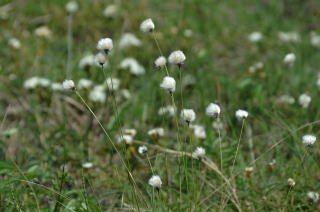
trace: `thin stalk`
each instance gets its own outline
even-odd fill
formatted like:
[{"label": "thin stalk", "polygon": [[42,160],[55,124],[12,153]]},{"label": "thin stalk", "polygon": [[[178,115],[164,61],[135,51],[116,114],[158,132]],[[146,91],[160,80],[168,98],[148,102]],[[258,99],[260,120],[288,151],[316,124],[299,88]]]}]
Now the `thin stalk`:
[{"label": "thin stalk", "polygon": [[67,41],[68,54],[67,57],[67,74],[66,72],[67,79],[70,79],[71,75],[72,65],[72,36],[73,32],[72,28],[73,22],[73,18],[72,14],[69,14],[68,18]]}]

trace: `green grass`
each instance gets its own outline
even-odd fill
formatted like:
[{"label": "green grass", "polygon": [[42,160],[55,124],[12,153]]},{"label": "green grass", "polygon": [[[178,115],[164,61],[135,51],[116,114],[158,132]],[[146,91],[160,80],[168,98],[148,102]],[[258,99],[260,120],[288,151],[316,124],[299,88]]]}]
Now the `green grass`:
[{"label": "green grass", "polygon": [[[236,204],[243,211],[316,211],[319,205],[308,202],[306,193],[310,191],[320,192],[319,179],[319,142],[307,149],[302,143],[301,137],[306,134],[319,135],[319,89],[316,84],[319,67],[319,49],[310,45],[310,31],[319,32],[319,18],[320,2],[315,0],[305,1],[293,0],[271,1],[233,0],[220,1],[204,0],[167,0],[115,1],[121,10],[114,19],[106,19],[102,13],[105,7],[112,2],[79,0],[80,9],[74,14],[72,78],[76,83],[81,78],[89,78],[96,84],[102,84],[106,77],[98,66],[87,72],[78,68],[78,61],[88,53],[97,53],[96,44],[101,37],[110,37],[116,42],[105,73],[121,80],[121,89],[128,89],[133,97],[128,100],[119,100],[115,106],[113,98],[107,91],[107,103],[99,104],[88,101],[88,91],[79,91],[92,109],[114,142],[121,128],[133,128],[138,131],[133,145],[116,144],[122,155],[118,155],[101,128],[77,95],[72,92],[54,92],[49,89],[26,90],[23,86],[25,80],[33,76],[45,77],[54,82],[62,82],[66,77],[67,53],[67,14],[64,8],[66,2],[61,0],[1,1],[0,6],[10,4],[7,18],[1,18],[0,57],[1,90],[0,101],[1,116],[0,139],[0,211],[50,211],[220,211],[237,211]],[[193,77],[194,83],[190,84],[182,83],[177,68],[169,65],[170,75],[177,80],[177,87],[174,97],[178,112],[183,108],[193,108],[197,115],[195,123],[206,126],[207,139],[197,139],[184,123],[179,120],[178,130],[175,118],[157,115],[159,108],[172,102],[169,94],[159,87],[166,71],[154,71],[153,62],[160,54],[151,34],[139,32],[140,22],[149,17],[156,23],[155,35],[166,57],[174,50],[180,49],[185,52],[187,59],[181,71],[183,81]],[[219,134],[212,126],[212,121],[205,114],[205,108],[211,102],[217,102],[222,108],[221,119],[224,125],[221,135],[223,159],[222,175],[231,182],[239,201],[225,197],[232,191],[216,170],[201,161],[158,150],[162,148],[191,152],[198,146],[204,147],[210,160],[220,167]],[[153,171],[162,178],[163,184],[159,193],[147,184],[152,172],[147,157],[138,154],[139,141],[150,144],[148,155]],[[145,67],[146,75],[132,76],[128,71],[117,68],[125,57],[134,57]],[[120,50],[116,44],[124,32],[133,32],[142,42],[143,46]],[[231,170],[241,130],[241,126],[234,117],[236,109],[246,109],[250,114],[245,123],[233,175]],[[277,39],[280,31],[295,31],[301,36],[300,42],[284,42]],[[34,30],[41,25],[47,25],[53,33],[51,39],[39,39],[34,34]],[[157,141],[148,136],[147,131],[156,127],[163,127],[166,135]],[[312,102],[306,110],[297,103],[301,93],[308,93],[312,98]],[[294,52],[298,58],[292,68],[282,64],[283,57],[290,52]],[[259,43],[250,43],[247,38],[252,31],[262,32],[265,38]],[[293,96],[297,101],[293,104],[278,104],[276,99],[285,94]],[[260,61],[264,63],[264,69],[254,74],[248,74],[249,67]],[[12,36],[21,40],[21,49],[14,49],[7,44]],[[125,161],[136,183],[135,190],[121,159]],[[246,177],[243,170],[250,166],[255,167],[251,177]],[[290,189],[287,185],[287,178],[293,178],[297,184]],[[93,168],[83,169],[82,164],[89,161],[93,163]],[[190,37],[184,36],[185,29],[191,29],[194,34]],[[274,158],[277,163],[272,170],[268,165]],[[253,140],[253,150],[249,149],[249,140]],[[252,153],[256,160],[252,162]]]}]

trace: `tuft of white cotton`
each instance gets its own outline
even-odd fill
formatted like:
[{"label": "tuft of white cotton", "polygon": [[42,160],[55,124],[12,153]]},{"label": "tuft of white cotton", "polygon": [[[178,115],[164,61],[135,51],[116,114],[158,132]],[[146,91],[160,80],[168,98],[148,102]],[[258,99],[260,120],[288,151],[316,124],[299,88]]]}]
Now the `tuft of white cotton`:
[{"label": "tuft of white cotton", "polygon": [[168,59],[169,63],[177,65],[180,67],[182,64],[183,66],[183,64],[186,59],[186,57],[184,53],[180,50],[175,50],[177,51],[173,51],[169,56]]},{"label": "tuft of white cotton", "polygon": [[320,46],[320,35],[317,34],[313,32],[311,33],[310,44],[314,47],[315,47],[319,48]]},{"label": "tuft of white cotton", "polygon": [[185,29],[183,33],[185,37],[189,38],[193,36],[193,31],[190,29]]},{"label": "tuft of white cotton", "polygon": [[93,82],[91,80],[82,78],[82,79],[79,80],[77,86],[78,89],[86,89],[90,88],[93,84]]},{"label": "tuft of white cotton", "polygon": [[192,154],[193,157],[199,159],[203,159],[205,156],[206,152],[204,148],[202,147],[197,147],[196,149]]},{"label": "tuft of white cotton", "polygon": [[118,143],[122,143],[123,141],[127,144],[129,145],[133,143],[133,136],[131,135],[127,135],[125,134],[121,136],[117,136],[117,141]]},{"label": "tuft of white cotton", "polygon": [[106,100],[105,86],[101,85],[97,85],[99,86],[96,86],[90,91],[89,96],[89,100],[93,101],[91,102],[95,102],[104,103]]},{"label": "tuft of white cotton", "polygon": [[191,125],[190,128],[193,129],[195,137],[197,137],[199,139],[205,139],[206,137],[206,132],[204,126],[200,125]]},{"label": "tuft of white cotton", "polygon": [[166,63],[167,62],[165,57],[163,56],[161,56],[157,58],[154,63],[156,64],[154,65],[158,68],[162,68],[165,67]]},{"label": "tuft of white cotton", "polygon": [[120,90],[120,92],[121,96],[125,98],[126,99],[130,99],[132,96],[129,90],[127,89],[124,89]]},{"label": "tuft of white cotton", "polygon": [[39,79],[38,77],[38,85],[42,87],[48,87],[50,84],[50,80],[49,79],[40,77]]},{"label": "tuft of white cotton", "polygon": [[206,111],[206,115],[210,117],[218,117],[221,111],[220,107],[219,106],[219,105],[212,103],[211,103],[207,106]]},{"label": "tuft of white cotton", "polygon": [[75,84],[73,80],[66,80],[68,79],[64,80],[62,84],[64,89],[67,90],[74,90],[75,88]]},{"label": "tuft of white cotton", "polygon": [[171,93],[175,92],[176,86],[176,82],[174,78],[172,77],[166,76],[165,78],[164,76],[162,83],[160,85],[161,88],[166,90]]},{"label": "tuft of white cotton", "polygon": [[24,85],[23,85],[25,89],[33,89],[37,87],[39,79],[38,77],[32,77],[30,78],[26,80],[25,79]]},{"label": "tuft of white cotton", "polygon": [[172,105],[169,105],[159,108],[158,113],[159,115],[163,115],[174,116],[175,112],[174,107]]},{"label": "tuft of white cotton", "polygon": [[120,85],[120,80],[118,78],[114,78],[110,77],[112,78],[107,78],[105,81],[105,83],[107,87],[110,91],[115,91],[119,89]]},{"label": "tuft of white cotton", "polygon": [[239,109],[240,110],[237,110],[235,114],[236,118],[240,121],[243,119],[246,119],[248,117],[249,113],[247,111]]},{"label": "tuft of white cotton", "polygon": [[79,65],[78,65],[80,69],[85,69],[89,68],[94,65],[95,61],[95,56],[91,54],[89,55],[87,55],[80,59],[82,60],[79,61]]},{"label": "tuft of white cotton", "polygon": [[310,200],[314,203],[318,202],[319,201],[319,197],[320,197],[319,193],[310,191],[310,192],[307,193],[307,198]]},{"label": "tuft of white cotton", "polygon": [[135,129],[124,129],[123,132],[123,134],[132,136],[133,137],[137,134],[137,130]]},{"label": "tuft of white cotton", "polygon": [[142,42],[132,33],[124,33],[121,37],[120,41],[119,42],[119,48],[127,48],[133,46],[138,47],[142,45]]},{"label": "tuft of white cotton", "polygon": [[113,5],[109,5],[104,9],[103,14],[105,17],[110,18],[114,17],[118,13],[118,9],[117,5],[111,4]]},{"label": "tuft of white cotton", "polygon": [[87,163],[83,163],[82,166],[84,168],[88,169],[93,167],[93,163],[89,162],[85,162]]},{"label": "tuft of white cotton", "polygon": [[309,105],[311,101],[312,100],[310,96],[306,94],[301,94],[299,97],[298,101],[300,105],[304,108],[307,108]]},{"label": "tuft of white cotton", "polygon": [[318,78],[316,84],[319,89],[320,87],[320,78]]},{"label": "tuft of white cotton", "polygon": [[152,129],[148,131],[148,135],[152,137],[156,137],[156,138],[164,136],[164,129],[162,128],[156,128]]},{"label": "tuft of white cotton", "polygon": [[158,175],[154,175],[149,179],[148,183],[149,185],[157,189],[160,189],[162,185],[162,183],[161,179]]},{"label": "tuft of white cotton", "polygon": [[287,95],[283,95],[281,96],[275,101],[279,104],[294,104],[295,102],[295,98],[291,96]]},{"label": "tuft of white cotton", "polygon": [[98,42],[97,47],[98,50],[105,53],[106,54],[108,54],[113,48],[113,42],[111,38],[102,38],[104,39],[100,39]]},{"label": "tuft of white cotton", "polygon": [[182,110],[180,115],[183,120],[189,124],[190,123],[194,121],[196,117],[196,115],[193,109],[184,109]]},{"label": "tuft of white cotton", "polygon": [[75,13],[78,9],[79,7],[77,2],[75,1],[70,1],[66,4],[65,8],[68,13]]},{"label": "tuft of white cotton", "polygon": [[21,44],[19,40],[16,38],[11,38],[11,40],[10,38],[8,42],[9,46],[10,46],[15,49],[20,49],[21,48]]},{"label": "tuft of white cotton", "polygon": [[294,53],[289,53],[284,57],[283,62],[288,65],[293,65],[294,61],[295,63],[296,57]]},{"label": "tuft of white cotton", "polygon": [[224,125],[222,121],[221,122],[220,118],[218,118],[212,123],[212,127],[216,130],[219,131],[224,129]]},{"label": "tuft of white cotton", "polygon": [[280,41],[287,42],[299,42],[300,40],[300,35],[296,32],[280,32],[279,31],[278,36],[280,40]]},{"label": "tuft of white cotton", "polygon": [[155,26],[152,20],[152,19],[149,18],[149,19],[144,20],[140,25],[140,30],[143,32],[152,32],[155,28]]},{"label": "tuft of white cotton", "polygon": [[145,71],[144,67],[140,64],[139,64],[137,60],[133,58],[125,58],[125,59],[121,61],[120,66],[120,68],[124,69],[128,69],[129,70],[131,74],[136,75],[141,75],[145,73]]},{"label": "tuft of white cotton", "polygon": [[248,39],[250,42],[255,43],[256,43],[262,40],[263,36],[261,32],[251,32],[253,33],[249,34]]},{"label": "tuft of white cotton", "polygon": [[139,154],[143,155],[147,153],[148,149],[144,144],[143,146],[139,146],[138,150]]},{"label": "tuft of white cotton", "polygon": [[64,89],[62,84],[60,83],[55,82],[51,83],[51,89],[54,91],[63,91]]},{"label": "tuft of white cotton", "polygon": [[302,143],[306,146],[311,146],[315,144],[313,143],[315,143],[317,139],[316,136],[312,135],[304,135],[302,138]]},{"label": "tuft of white cotton", "polygon": [[287,182],[289,187],[294,187],[296,183],[294,179],[290,178],[288,178]]},{"label": "tuft of white cotton", "polygon": [[95,60],[96,64],[103,67],[104,65],[105,67],[106,62],[106,58],[104,54],[100,52],[101,53],[99,53],[95,56]]},{"label": "tuft of white cotton", "polygon": [[41,26],[37,28],[36,28],[34,32],[36,36],[40,37],[41,38],[45,38],[47,39],[51,37],[52,33],[50,29],[46,26]]}]

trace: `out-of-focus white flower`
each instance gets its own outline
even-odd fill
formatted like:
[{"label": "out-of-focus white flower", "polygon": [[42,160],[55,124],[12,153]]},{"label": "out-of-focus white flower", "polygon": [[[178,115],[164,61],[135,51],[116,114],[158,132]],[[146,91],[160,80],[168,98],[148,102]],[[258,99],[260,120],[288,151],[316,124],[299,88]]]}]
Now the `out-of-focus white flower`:
[{"label": "out-of-focus white flower", "polygon": [[262,70],[264,66],[264,63],[262,62],[258,62],[254,64],[255,65],[250,66],[248,71],[250,74],[254,74],[255,73],[258,71]]},{"label": "out-of-focus white flower", "polygon": [[190,128],[193,129],[194,133],[195,136],[199,139],[205,139],[206,137],[206,132],[204,126],[198,125],[191,125]]},{"label": "out-of-focus white flower", "polygon": [[314,203],[318,202],[319,200],[319,193],[315,192],[311,192],[313,191],[307,193],[307,198]]},{"label": "out-of-focus white flower", "polygon": [[151,186],[159,190],[161,188],[162,184],[161,178],[159,176],[155,175],[151,177],[148,182],[150,186]]},{"label": "out-of-focus white flower", "polygon": [[184,36],[189,38],[192,37],[193,33],[194,32],[190,29],[185,29],[183,35],[184,33]]},{"label": "out-of-focus white flower", "polygon": [[123,134],[129,135],[133,137],[135,137],[135,136],[137,133],[136,129],[124,129],[123,132]]},{"label": "out-of-focus white flower", "polygon": [[295,62],[296,58],[295,54],[294,53],[290,53],[288,54],[284,57],[283,62],[288,65],[291,65]]},{"label": "out-of-focus white flower", "polygon": [[118,14],[118,9],[117,5],[111,4],[113,5],[109,5],[104,9],[103,14],[105,17],[110,18],[116,16],[117,12]]},{"label": "out-of-focus white flower", "polygon": [[82,80],[81,78],[78,82],[77,88],[80,89],[86,89],[90,88],[93,84],[93,82],[91,80],[82,78]]},{"label": "out-of-focus white flower", "polygon": [[79,68],[81,69],[85,69],[89,68],[94,65],[95,61],[95,56],[91,54],[89,55],[87,55],[82,58],[81,59],[79,62]]},{"label": "out-of-focus white flower", "polygon": [[54,91],[63,91],[64,89],[62,84],[61,83],[53,82],[51,85],[51,89]]},{"label": "out-of-focus white flower", "polygon": [[51,37],[52,33],[50,29],[46,26],[42,26],[37,28],[36,28],[34,32],[36,36],[43,38],[47,38],[47,39]]},{"label": "out-of-focus white flower", "polygon": [[311,34],[310,42],[312,46],[319,48],[320,46],[320,35],[317,34],[313,32]]},{"label": "out-of-focus white flower", "polygon": [[27,89],[32,89],[36,88],[36,87],[38,84],[38,77],[32,77],[30,78],[26,80],[25,80],[24,84],[24,88]]},{"label": "out-of-focus white flower", "polygon": [[21,45],[20,41],[16,38],[12,38],[10,39],[9,39],[8,43],[12,48],[16,49],[20,49]]},{"label": "out-of-focus white flower", "polygon": [[85,162],[87,163],[82,164],[82,167],[88,169],[93,167],[93,163],[89,162]]},{"label": "out-of-focus white flower", "polygon": [[142,42],[132,33],[124,33],[121,38],[119,42],[119,47],[121,48],[125,48],[129,47],[134,46],[138,47],[142,45]]},{"label": "out-of-focus white flower", "polygon": [[199,159],[203,159],[205,156],[206,152],[204,148],[202,147],[197,147],[196,149],[192,154],[193,157]]},{"label": "out-of-focus white flower", "polygon": [[184,109],[182,110],[180,115],[183,120],[189,124],[195,120],[196,116],[196,115],[193,109]]},{"label": "out-of-focus white flower", "polygon": [[300,40],[300,35],[296,32],[280,32],[279,31],[278,36],[281,41],[288,42],[299,42]]},{"label": "out-of-focus white flower", "polygon": [[289,187],[294,187],[296,183],[294,180],[295,179],[289,178],[287,181]]},{"label": "out-of-focus white flower", "polygon": [[253,33],[249,34],[248,39],[250,42],[255,43],[256,43],[262,40],[263,36],[261,32],[251,32]]},{"label": "out-of-focus white flower", "polygon": [[287,95],[283,95],[281,96],[277,99],[277,103],[280,104],[294,104],[295,102],[295,101],[294,97]]},{"label": "out-of-focus white flower", "polygon": [[156,64],[154,65],[158,68],[162,68],[165,67],[166,63],[167,62],[165,57],[163,56],[161,56],[157,58],[154,63]]},{"label": "out-of-focus white flower", "polygon": [[143,155],[147,153],[148,149],[144,144],[143,146],[139,146],[138,150],[139,154]]},{"label": "out-of-focus white flower", "polygon": [[105,53],[106,54],[108,54],[113,48],[113,43],[112,39],[108,38],[102,38],[104,39],[100,39],[98,42],[97,47],[98,50]]},{"label": "out-of-focus white flower", "polygon": [[137,60],[133,58],[125,58],[120,64],[120,68],[125,69],[129,69],[130,73],[134,74],[135,75],[141,75],[145,73],[145,70],[143,66],[139,64]]},{"label": "out-of-focus white flower", "polygon": [[175,112],[174,107],[171,105],[167,105],[167,106],[159,108],[158,113],[159,115],[163,115],[168,114],[170,116],[174,116]]},{"label": "out-of-focus white flower", "polygon": [[186,60],[186,56],[185,55],[181,50],[176,50],[178,51],[174,51],[169,55],[168,59],[169,63],[177,65],[180,67],[182,64],[183,66],[184,61]]},{"label": "out-of-focus white flower", "polygon": [[64,89],[67,90],[74,90],[75,88],[75,84],[73,80],[66,80],[68,79],[64,80],[62,84]]},{"label": "out-of-focus white flower", "polygon": [[305,135],[302,137],[302,141],[305,146],[311,146],[315,143],[317,138],[315,137],[317,136],[311,135]]},{"label": "out-of-focus white flower", "polygon": [[120,85],[120,80],[117,78],[107,78],[105,81],[105,83],[107,87],[110,91],[115,91],[119,89]]},{"label": "out-of-focus white flower", "polygon": [[133,143],[133,136],[131,135],[123,134],[125,135],[118,136],[117,139],[118,143],[120,143],[124,141],[125,143],[129,145]]},{"label": "out-of-focus white flower", "polygon": [[95,57],[96,64],[102,67],[105,66],[106,62],[106,58],[104,54],[100,52],[101,53],[98,53]]},{"label": "out-of-focus white flower", "polygon": [[66,4],[65,8],[67,12],[71,13],[75,13],[78,9],[78,7],[79,7],[77,2],[75,1],[70,1]]},{"label": "out-of-focus white flower", "polygon": [[97,85],[99,86],[95,86],[90,92],[89,95],[89,99],[94,102],[98,102],[103,103],[106,101],[106,97],[105,88],[103,85]]},{"label": "out-of-focus white flower", "polygon": [[316,83],[317,87],[319,87],[320,89],[320,78],[318,78]]},{"label": "out-of-focus white flower", "polygon": [[48,87],[50,84],[50,80],[49,79],[40,77],[39,79],[38,77],[38,85],[42,87]]},{"label": "out-of-focus white flower", "polygon": [[148,135],[154,138],[158,138],[164,136],[164,129],[162,128],[155,128],[153,129],[152,129],[148,131]]},{"label": "out-of-focus white flower", "polygon": [[164,78],[161,84],[160,83],[160,87],[166,90],[171,93],[175,92],[176,86],[176,82],[174,78],[172,77],[167,76],[165,77]]},{"label": "out-of-focus white flower", "polygon": [[253,167],[246,167],[245,169],[245,173],[246,177],[250,177],[252,175],[253,171]]},{"label": "out-of-focus white flower", "polygon": [[127,89],[122,89],[121,91],[120,89],[120,94],[126,99],[130,99],[131,98],[131,94],[129,90]]},{"label": "out-of-focus white flower", "polygon": [[207,106],[206,111],[206,115],[210,117],[218,117],[221,111],[220,107],[217,104],[211,103]]},{"label": "out-of-focus white flower", "polygon": [[155,28],[155,26],[152,20],[152,19],[149,18],[149,19],[144,20],[140,25],[140,30],[143,32],[152,32]]},{"label": "out-of-focus white flower", "polygon": [[212,123],[212,127],[216,130],[219,131],[224,129],[224,125],[222,121],[221,122],[220,118],[218,118]]},{"label": "out-of-focus white flower", "polygon": [[298,100],[300,105],[304,108],[307,108],[309,105],[311,101],[311,97],[309,95],[305,94],[302,94],[300,95]]},{"label": "out-of-focus white flower", "polygon": [[235,114],[236,118],[240,121],[243,119],[246,119],[248,116],[249,115],[247,111],[239,109],[240,110],[237,110]]}]

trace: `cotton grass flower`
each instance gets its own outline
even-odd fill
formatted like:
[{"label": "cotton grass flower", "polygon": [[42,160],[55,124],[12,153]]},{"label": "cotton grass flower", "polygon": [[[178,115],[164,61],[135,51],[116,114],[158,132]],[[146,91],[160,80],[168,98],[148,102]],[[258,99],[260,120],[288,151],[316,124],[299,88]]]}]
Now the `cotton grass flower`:
[{"label": "cotton grass flower", "polygon": [[206,134],[205,127],[201,125],[190,125],[190,128],[194,130],[193,131],[196,138],[197,137],[199,139],[204,139],[206,138]]},{"label": "cotton grass flower", "polygon": [[65,80],[64,80],[62,84],[64,89],[67,90],[75,90],[75,84],[73,80],[69,80],[67,79]]},{"label": "cotton grass flower", "polygon": [[117,141],[118,143],[122,143],[124,141],[126,144],[131,145],[133,142],[133,136],[129,135],[125,135],[125,134],[121,136],[119,136],[117,137]]},{"label": "cotton grass flower", "polygon": [[21,42],[16,38],[11,38],[11,40],[10,38],[8,42],[9,46],[10,46],[15,49],[20,49],[21,47]]},{"label": "cotton grass flower", "polygon": [[110,18],[114,17],[118,13],[118,9],[117,5],[111,4],[113,5],[109,5],[104,9],[103,14],[105,17]]},{"label": "cotton grass flower", "polygon": [[93,84],[93,82],[91,80],[82,78],[82,79],[79,80],[77,86],[78,89],[89,89]]},{"label": "cotton grass flower", "polygon": [[148,148],[144,145],[143,146],[139,146],[138,150],[139,154],[143,155],[147,153],[148,152]]},{"label": "cotton grass flower", "polygon": [[103,103],[107,100],[106,99],[105,87],[100,85],[98,86],[96,86],[90,91],[89,96],[89,100],[91,100],[93,102]]},{"label": "cotton grass flower", "polygon": [[311,97],[309,95],[305,94],[302,94],[300,95],[298,100],[300,105],[304,108],[308,108],[310,103],[311,103]]},{"label": "cotton grass flower", "polygon": [[158,175],[154,175],[149,179],[148,183],[149,185],[157,189],[157,190],[161,190],[160,189],[162,185],[162,182],[160,177]]},{"label": "cotton grass flower", "polygon": [[164,136],[164,129],[162,128],[155,128],[153,129],[152,129],[148,131],[148,135],[152,137],[153,139],[158,140],[159,138]]},{"label": "cotton grass flower", "polygon": [[173,117],[175,113],[175,110],[173,106],[172,105],[169,105],[159,108],[158,113],[160,115],[167,115]]},{"label": "cotton grass flower", "polygon": [[125,58],[125,59],[121,61],[120,66],[120,68],[125,69],[129,69],[130,73],[137,76],[140,75],[145,74],[145,70],[143,66],[139,64],[137,60],[133,58]]},{"label": "cotton grass flower", "polygon": [[291,66],[295,62],[296,58],[295,54],[294,53],[290,53],[286,55],[283,60],[284,63]]},{"label": "cotton grass flower", "polygon": [[29,89],[30,90],[36,88],[36,87],[38,84],[38,77],[32,77],[30,78],[26,80],[25,79],[24,85],[23,85],[25,89]]},{"label": "cotton grass flower", "polygon": [[87,55],[82,58],[81,59],[79,62],[78,68],[79,67],[81,69],[88,69],[92,66],[94,65],[95,61],[95,56],[91,54]]},{"label": "cotton grass flower", "polygon": [[85,162],[87,163],[83,163],[82,166],[83,168],[88,169],[92,168],[93,167],[93,163],[89,162]]},{"label": "cotton grass flower", "polygon": [[313,32],[311,33],[310,44],[314,47],[319,48],[320,46],[320,35],[317,34]]},{"label": "cotton grass flower", "polygon": [[100,39],[98,42],[97,47],[98,50],[105,53],[106,54],[108,54],[113,48],[113,42],[111,38],[102,38],[104,39]]},{"label": "cotton grass flower", "polygon": [[177,51],[173,51],[169,56],[168,59],[169,63],[176,65],[178,65],[179,68],[183,65],[185,60],[186,60],[186,57],[184,53],[180,50],[175,50]]},{"label": "cotton grass flower", "polygon": [[210,117],[214,118],[218,117],[221,111],[220,107],[217,104],[211,103],[207,106],[206,111],[206,115]]},{"label": "cotton grass flower", "polygon": [[240,121],[247,118],[249,114],[247,111],[239,109],[240,110],[237,110],[235,114],[236,118]]},{"label": "cotton grass flower", "polygon": [[155,63],[156,68],[160,68],[158,69],[165,67],[166,65],[167,60],[166,59],[164,56],[161,56],[157,58],[154,63]]},{"label": "cotton grass flower", "polygon": [[65,8],[68,13],[75,13],[78,9],[79,7],[77,2],[75,1],[70,1],[66,4]]},{"label": "cotton grass flower", "polygon": [[99,53],[95,56],[95,60],[96,64],[102,67],[105,66],[106,62],[106,58],[104,54],[100,52],[101,53]]},{"label": "cotton grass flower", "polygon": [[296,32],[279,32],[278,35],[280,41],[287,42],[299,42],[300,40],[300,35]]},{"label": "cotton grass flower", "polygon": [[124,129],[123,132],[123,134],[129,135],[133,137],[135,137],[136,133],[137,135],[137,130],[135,129]]},{"label": "cotton grass flower", "polygon": [[279,104],[289,104],[291,105],[295,103],[295,98],[291,96],[287,95],[283,95],[281,96],[275,101]]},{"label": "cotton grass flower", "polygon": [[118,78],[114,78],[110,77],[112,78],[107,78],[105,81],[105,83],[107,87],[109,90],[110,91],[115,91],[119,89],[120,85],[120,80]]},{"label": "cotton grass flower", "polygon": [[253,167],[246,167],[245,170],[245,176],[247,177],[251,177],[251,176],[253,172]]},{"label": "cotton grass flower", "polygon": [[152,32],[155,28],[155,26],[152,20],[152,19],[149,18],[149,19],[144,20],[140,25],[140,30],[143,32]]},{"label": "cotton grass flower", "polygon": [[193,109],[184,109],[182,110],[180,115],[183,120],[189,124],[195,120],[196,116],[196,115]]},{"label": "cotton grass flower", "polygon": [[307,197],[309,201],[315,203],[319,201],[319,197],[320,197],[319,193],[315,192],[311,192],[313,191],[307,193]]},{"label": "cotton grass flower", "polygon": [[34,32],[36,36],[41,37],[39,38],[44,38],[49,39],[51,37],[52,33],[50,29],[46,26],[43,26],[36,28]]},{"label": "cotton grass flower", "polygon": [[63,91],[64,89],[62,84],[60,83],[55,82],[51,83],[51,89],[54,91]]},{"label": "cotton grass flower", "polygon": [[197,147],[193,153],[192,152],[192,157],[193,157],[200,160],[204,158],[206,153],[205,149],[202,147]]},{"label": "cotton grass flower", "polygon": [[261,32],[251,32],[253,33],[249,34],[248,39],[250,42],[255,43],[256,43],[262,40],[263,36]]},{"label": "cotton grass flower", "polygon": [[311,146],[315,144],[313,143],[315,143],[317,139],[316,136],[312,135],[304,135],[302,138],[302,143],[306,146]]},{"label": "cotton grass flower", "polygon": [[176,82],[174,78],[172,77],[166,76],[165,78],[164,76],[162,83],[160,85],[161,88],[166,90],[170,93],[171,93],[175,92],[176,86]]},{"label": "cotton grass flower", "polygon": [[295,179],[289,178],[287,181],[289,187],[294,187],[296,183],[294,180]]},{"label": "cotton grass flower", "polygon": [[124,33],[121,38],[119,42],[119,47],[122,48],[127,48],[133,46],[138,47],[142,45],[142,43],[134,34],[130,33]]}]

